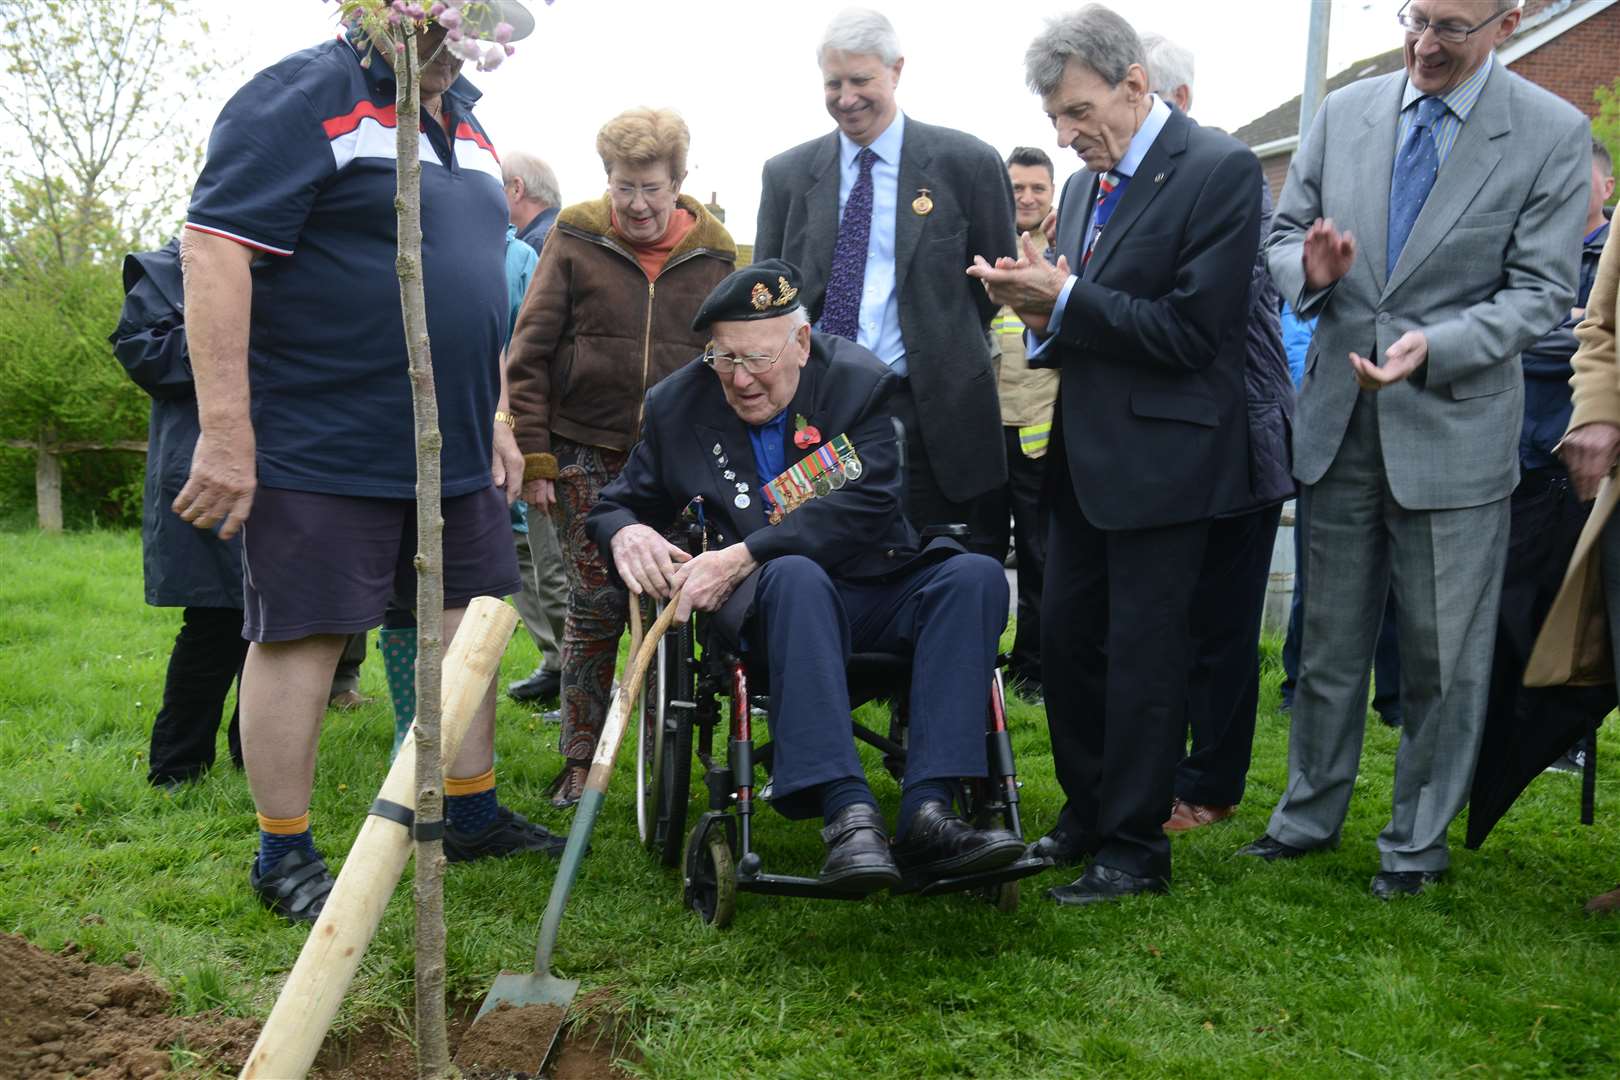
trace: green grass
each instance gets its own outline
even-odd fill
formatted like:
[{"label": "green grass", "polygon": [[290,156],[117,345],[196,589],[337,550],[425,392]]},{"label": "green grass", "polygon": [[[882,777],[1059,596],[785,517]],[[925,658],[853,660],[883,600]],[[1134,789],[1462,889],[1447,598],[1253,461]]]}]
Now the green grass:
[{"label": "green grass", "polygon": [[[734,926],[714,932],[681,907],[678,876],[656,866],[636,843],[629,770],[621,769],[562,930],[559,971],[610,990],[649,1076],[1297,1077],[1614,1076],[1620,1073],[1620,922],[1585,917],[1579,904],[1620,878],[1614,780],[1600,782],[1598,827],[1577,825],[1578,780],[1558,775],[1540,778],[1480,853],[1462,851],[1459,821],[1451,878],[1427,897],[1384,905],[1368,897],[1376,834],[1387,816],[1394,735],[1370,722],[1362,773],[1340,850],[1279,866],[1231,858],[1236,846],[1260,833],[1285,777],[1287,722],[1277,714],[1275,656],[1268,663],[1248,796],[1235,822],[1177,839],[1175,892],[1092,911],[1058,910],[1039,894],[1069,876],[1057,870],[1026,882],[1024,907],[1008,916],[970,899],[877,898],[854,904],[742,896]],[[15,531],[0,536],[0,869],[0,927],[54,950],[70,938],[104,961],[138,950],[184,1012],[215,1006],[246,1016],[266,1014],[306,935],[262,911],[246,885],[255,821],[244,779],[228,767],[170,797],[145,785],[143,752],[179,613],[142,605],[137,536],[109,531],[51,538]],[[451,993],[476,999],[500,969],[526,969],[555,864],[529,859],[451,868],[447,884]],[[313,809],[318,841],[340,862],[381,779],[392,727],[380,665],[373,655],[363,677],[377,704],[327,722]],[[406,1006],[412,969],[408,886],[400,887],[338,1019],[347,1028]],[[502,799],[559,828],[567,819],[543,808],[542,787],[558,768],[554,730],[503,698],[498,746]],[[1013,710],[1029,832],[1048,826],[1059,805],[1041,711],[1018,704]],[[821,853],[815,822],[789,823],[765,813],[759,834],[767,868],[813,872]],[[508,652],[502,681],[532,671],[533,649],[521,634]],[[898,792],[880,770],[873,784],[891,812]],[[1603,756],[1620,753],[1612,725],[1602,736]]]}]

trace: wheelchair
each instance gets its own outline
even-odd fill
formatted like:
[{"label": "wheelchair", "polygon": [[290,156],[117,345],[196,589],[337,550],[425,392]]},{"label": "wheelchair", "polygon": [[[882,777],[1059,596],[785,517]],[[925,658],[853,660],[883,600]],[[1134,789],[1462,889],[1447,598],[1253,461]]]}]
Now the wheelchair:
[{"label": "wheelchair", "polygon": [[[739,892],[823,899],[853,899],[809,877],[768,873],[754,844],[754,815],[769,792],[756,787],[758,769],[771,770],[772,745],[755,745],[754,723],[770,699],[750,689],[758,678],[738,650],[708,646],[705,615],[696,612],[686,623],[673,625],[657,646],[637,714],[636,811],[641,842],[666,866],[683,868],[683,900],[705,923],[725,928],[734,916]],[[977,828],[1003,827],[1022,838],[1018,782],[1006,719],[1000,657],[986,696],[987,777],[965,779],[961,786],[964,817]],[[881,751],[886,769],[898,780],[904,773],[911,656],[860,652],[851,656],[848,671],[851,706],[885,699],[891,702],[889,731],[882,735],[851,718],[855,738]],[[1048,868],[1048,859],[1027,856],[994,871],[901,884],[894,892],[933,895],[954,892],[974,892],[1005,913],[1017,910],[1020,879]],[[701,771],[708,807],[688,832],[687,826],[694,758]],[[703,524],[689,520],[676,528],[685,534],[675,541],[694,554],[705,549]],[[728,724],[717,740],[723,711]],[[725,747],[723,756],[715,754],[717,741]]]}]

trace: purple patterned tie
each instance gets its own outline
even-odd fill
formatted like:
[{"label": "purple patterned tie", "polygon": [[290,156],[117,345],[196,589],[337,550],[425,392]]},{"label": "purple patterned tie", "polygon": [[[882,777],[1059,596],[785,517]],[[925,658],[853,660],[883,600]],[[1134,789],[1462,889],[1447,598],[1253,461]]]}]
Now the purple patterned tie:
[{"label": "purple patterned tie", "polygon": [[857,156],[859,174],[847,197],[839,229],[821,315],[820,328],[822,332],[842,336],[852,341],[856,340],[873,210],[873,190],[872,169],[876,159],[875,153],[868,147],[861,150]]}]

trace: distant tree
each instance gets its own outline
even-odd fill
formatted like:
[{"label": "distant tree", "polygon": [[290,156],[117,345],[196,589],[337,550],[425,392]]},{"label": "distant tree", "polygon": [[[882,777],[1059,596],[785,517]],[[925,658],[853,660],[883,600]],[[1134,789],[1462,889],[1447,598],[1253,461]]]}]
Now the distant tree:
[{"label": "distant tree", "polygon": [[31,267],[114,260],[127,245],[153,242],[177,220],[179,199],[189,190],[201,159],[203,117],[189,103],[209,88],[219,53],[203,44],[208,29],[192,0],[0,0],[0,116],[12,133],[0,143],[0,157],[9,181],[0,194],[0,239],[11,262]]},{"label": "distant tree", "polygon": [[1594,98],[1599,106],[1598,114],[1592,122],[1593,135],[1607,147],[1616,162],[1620,164],[1620,76],[1611,85],[1598,87],[1594,92]]}]

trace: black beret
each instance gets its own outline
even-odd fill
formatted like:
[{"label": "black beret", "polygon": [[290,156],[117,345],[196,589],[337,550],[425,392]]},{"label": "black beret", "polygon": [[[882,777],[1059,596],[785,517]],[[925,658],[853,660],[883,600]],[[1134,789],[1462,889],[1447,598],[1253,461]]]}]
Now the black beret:
[{"label": "black beret", "polygon": [[715,322],[747,321],[779,317],[803,307],[799,300],[799,271],[791,264],[779,259],[767,259],[736,270],[720,282],[704,300],[692,323],[693,331],[702,331]]}]

